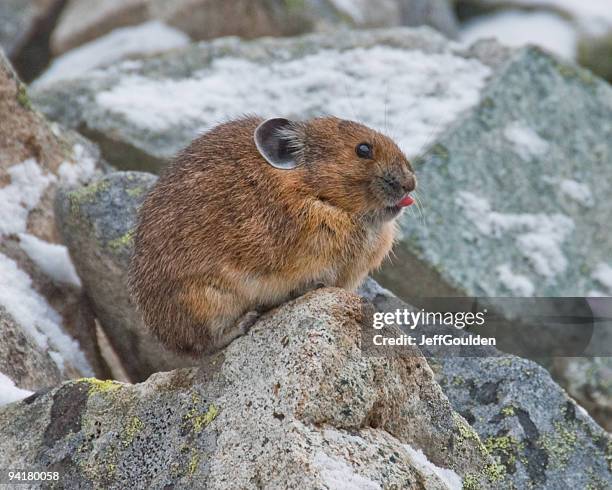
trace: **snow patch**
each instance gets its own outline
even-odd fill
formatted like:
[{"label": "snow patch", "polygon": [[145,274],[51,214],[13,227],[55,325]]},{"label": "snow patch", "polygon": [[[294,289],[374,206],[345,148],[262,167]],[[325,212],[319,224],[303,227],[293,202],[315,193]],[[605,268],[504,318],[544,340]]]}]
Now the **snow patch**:
[{"label": "snow patch", "polygon": [[374,128],[393,133],[403,150],[410,155],[416,154],[462,112],[479,102],[480,91],[491,71],[479,61],[449,54],[426,54],[417,50],[410,51],[384,46],[357,48],[340,52],[328,50],[289,61],[279,61],[263,64],[233,57],[215,59],[208,68],[197,73],[188,79],[152,79],[133,74],[124,76],[112,89],[97,94],[96,101],[102,108],[125,117],[132,124],[151,131],[164,132],[173,127],[193,126],[203,132],[221,121],[244,114],[245,108],[264,117],[301,114],[315,115],[330,114],[343,118],[361,121]]},{"label": "snow patch", "polygon": [[594,204],[594,199],[590,187],[586,184],[569,179],[564,179],[559,182],[559,186],[562,192],[567,196],[585,207],[592,207]]},{"label": "snow patch", "polygon": [[118,28],[95,40],[70,51],[54,60],[49,68],[34,82],[33,86],[38,86],[67,79],[79,77],[93,68],[111,64],[127,57],[147,55],[161,52],[188,45],[190,41],[189,37],[183,32],[168,26],[157,20],[135,26]]},{"label": "snow patch", "polygon": [[367,0],[332,0],[333,5],[341,12],[351,18],[354,22],[358,23],[362,23],[366,21],[366,12]]},{"label": "snow patch", "polygon": [[608,293],[612,294],[612,267],[605,263],[601,263],[597,265],[592,274],[593,279],[598,282],[608,290]]},{"label": "snow patch", "polygon": [[529,297],[533,295],[535,291],[535,287],[529,278],[523,275],[517,274],[512,271],[511,267],[507,264],[504,264],[497,267],[496,270],[501,284],[518,297]]},{"label": "snow patch", "polygon": [[8,168],[8,173],[11,178],[11,183],[0,189],[0,236],[25,232],[29,213],[38,203],[44,192],[49,185],[57,180],[53,174],[45,174],[35,159],[29,159]]},{"label": "snow patch", "polygon": [[[582,29],[592,34],[602,34],[612,27],[612,10],[608,1],[604,0],[537,0],[538,7],[556,9],[568,14],[576,20]],[[514,4],[532,9],[534,5],[534,0],[511,0]]]},{"label": "snow patch", "polygon": [[421,472],[426,475],[432,475],[440,479],[449,490],[461,490],[463,487],[461,478],[457,473],[452,470],[438,467],[429,461],[421,449],[415,449],[409,445],[405,444],[403,446],[408,453],[414,465]]},{"label": "snow patch", "polygon": [[355,473],[352,467],[342,460],[329,457],[324,452],[318,452],[315,456],[313,465],[319,472],[324,483],[330,488],[336,490],[380,490],[381,486],[377,483],[369,479],[363,477]]},{"label": "snow patch", "polygon": [[[42,350],[48,350],[51,355],[54,350],[60,357],[52,356],[61,371],[65,360],[86,375],[93,375],[93,370],[80,349],[78,342],[63,332],[61,325],[62,321],[61,317],[47,302],[45,298],[33,289],[31,277],[20,269],[15,261],[0,252],[0,303],[14,319]],[[57,361],[61,358],[61,362]]]},{"label": "snow patch", "polygon": [[67,161],[63,162],[58,169],[58,175],[62,184],[69,186],[74,186],[88,182],[96,173],[96,161],[86,150],[81,144],[75,144],[73,147],[73,153],[74,163]]},{"label": "snow patch", "polygon": [[0,372],[0,406],[15,402],[23,399],[28,397],[28,396],[32,395],[32,391],[25,390],[18,388],[15,384],[9,377],[4,374]]},{"label": "snow patch", "polygon": [[30,234],[23,233],[19,235],[21,247],[35,264],[48,276],[55,282],[69,284],[79,287],[81,286],[81,282],[71,261],[67,248],[63,245],[53,244],[40,239]]},{"label": "snow patch", "polygon": [[507,140],[514,145],[515,152],[525,161],[529,161],[533,158],[539,157],[545,154],[549,148],[549,143],[543,139],[532,129],[517,120],[507,126],[504,131],[504,135]]},{"label": "snow patch", "polygon": [[503,11],[487,15],[480,16],[466,23],[461,34],[461,40],[466,44],[471,44],[480,39],[496,39],[502,44],[513,47],[518,47],[530,44],[537,45],[569,60],[575,60],[577,51],[578,36],[574,27],[570,22],[553,13],[541,12]]},{"label": "snow patch", "polygon": [[563,214],[502,213],[493,211],[487,200],[467,191],[459,191],[455,202],[465,211],[466,215],[482,234],[496,238],[500,238],[508,233],[513,233],[517,245],[523,256],[527,258],[537,273],[547,278],[552,278],[565,270],[567,266],[567,260],[561,248],[564,241],[574,228],[574,220]]}]

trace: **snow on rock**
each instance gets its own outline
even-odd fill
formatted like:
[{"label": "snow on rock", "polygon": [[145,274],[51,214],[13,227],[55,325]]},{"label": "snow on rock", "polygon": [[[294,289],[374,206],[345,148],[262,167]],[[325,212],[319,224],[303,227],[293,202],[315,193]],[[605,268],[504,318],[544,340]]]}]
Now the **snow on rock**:
[{"label": "snow on rock", "polygon": [[338,459],[329,457],[324,452],[320,452],[315,455],[314,462],[314,466],[321,474],[323,481],[331,488],[338,490],[380,490],[381,486],[377,483],[371,480],[358,475],[346,462]]},{"label": "snow on rock", "polygon": [[578,36],[572,23],[555,13],[545,12],[502,11],[478,17],[466,23],[461,32],[461,40],[468,45],[480,39],[492,38],[507,46],[518,47],[528,44],[534,44],[542,47],[564,58],[572,60],[576,57]]},{"label": "snow on rock", "polygon": [[612,294],[612,267],[605,263],[599,263],[594,270],[592,274],[593,279],[600,283],[600,284],[606,288],[609,294]]},{"label": "snow on rock", "polygon": [[332,4],[339,10],[344,14],[348,16],[356,22],[361,23],[367,21],[366,14],[367,8],[367,4],[368,0],[332,0]]},{"label": "snow on rock", "polygon": [[430,462],[422,450],[414,448],[406,443],[403,447],[409,454],[413,462],[419,470],[425,474],[431,474],[437,476],[446,486],[450,490],[461,490],[463,486],[461,477],[455,472],[449,469],[439,467]]},{"label": "snow on rock", "polygon": [[175,127],[203,123],[197,130],[204,131],[223,120],[241,115],[248,106],[248,112],[269,116],[281,114],[333,114],[339,117],[357,120],[397,136],[401,147],[410,154],[417,153],[462,112],[478,102],[481,89],[491,70],[478,61],[447,53],[435,54],[379,46],[370,48],[358,48],[340,52],[326,50],[290,61],[263,64],[244,59],[228,57],[215,60],[210,67],[187,79],[158,79],[132,75],[123,76],[115,87],[96,95],[96,103],[110,112],[119,114],[138,127],[155,132],[163,132]]},{"label": "snow on rock", "polygon": [[511,0],[511,3],[528,8],[533,8],[535,2],[540,9],[548,7],[551,11],[557,11],[573,18],[579,24],[580,28],[594,34],[598,34],[612,27],[612,11],[610,4],[607,0],[539,0],[536,2],[532,0]]},{"label": "snow on rock", "polygon": [[135,26],[118,28],[97,39],[72,50],[55,59],[50,66],[33,84],[41,85],[77,77],[95,68],[117,62],[125,58],[162,52],[187,45],[191,41],[186,34],[159,21],[155,20]]},{"label": "snow on rock", "polygon": [[15,384],[9,377],[4,374],[0,372],[0,406],[8,404],[26,398],[32,394],[32,391],[25,390],[18,388]]},{"label": "snow on rock", "polygon": [[507,140],[513,144],[516,152],[523,160],[528,161],[534,158],[541,157],[546,153],[550,146],[547,142],[543,139],[532,129],[519,121],[515,121],[507,126],[504,131],[504,135]]},{"label": "snow on rock", "polygon": [[535,291],[535,288],[531,280],[526,276],[513,272],[512,268],[507,264],[503,264],[495,268],[501,284],[513,294],[519,297],[529,297],[533,295]]},{"label": "snow on rock", "polygon": [[563,179],[559,182],[559,186],[563,194],[586,207],[592,207],[594,204],[594,198],[590,188],[587,184],[581,183],[571,179]]},{"label": "snow on rock", "polygon": [[29,212],[35,208],[47,187],[57,180],[55,176],[44,172],[35,160],[31,158],[8,168],[8,173],[11,178],[10,183],[0,189],[0,236],[25,232]]},{"label": "snow on rock", "polygon": [[74,162],[64,161],[58,169],[58,174],[62,185],[73,186],[87,182],[97,174],[97,160],[80,144],[75,144],[73,147]]},{"label": "snow on rock", "polygon": [[73,366],[78,369],[85,375],[93,375],[92,369],[82,352],[77,341],[65,334],[62,328],[62,320],[60,316],[48,303],[44,297],[33,289],[32,280],[29,275],[19,268],[17,263],[0,252],[0,303],[13,318],[20,324],[23,329],[36,343],[41,349],[48,350],[60,370],[64,370],[64,361],[68,361]]},{"label": "snow on rock", "polygon": [[35,264],[48,276],[56,282],[69,284],[80,287],[81,283],[79,278],[69,256],[67,248],[65,246],[47,242],[27,233],[21,233],[19,236],[21,247]]},{"label": "snow on rock", "polygon": [[457,193],[456,204],[463,209],[467,216],[481,233],[485,235],[500,238],[509,233],[513,235],[518,249],[530,262],[535,271],[540,275],[547,278],[551,278],[563,272],[567,265],[567,260],[563,252],[562,247],[564,241],[574,228],[574,221],[567,216],[559,213],[554,214],[534,213],[501,213],[492,210],[489,201],[471,192],[461,191]]}]

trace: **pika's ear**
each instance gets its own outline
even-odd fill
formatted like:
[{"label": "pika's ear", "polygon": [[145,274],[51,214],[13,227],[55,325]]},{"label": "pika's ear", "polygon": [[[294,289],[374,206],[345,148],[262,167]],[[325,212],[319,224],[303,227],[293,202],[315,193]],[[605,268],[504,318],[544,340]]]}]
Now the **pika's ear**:
[{"label": "pika's ear", "polygon": [[256,129],[254,133],[254,140],[258,150],[262,157],[272,166],[279,169],[293,169],[298,165],[297,158],[301,144],[293,122],[284,118],[271,118],[261,123]]}]

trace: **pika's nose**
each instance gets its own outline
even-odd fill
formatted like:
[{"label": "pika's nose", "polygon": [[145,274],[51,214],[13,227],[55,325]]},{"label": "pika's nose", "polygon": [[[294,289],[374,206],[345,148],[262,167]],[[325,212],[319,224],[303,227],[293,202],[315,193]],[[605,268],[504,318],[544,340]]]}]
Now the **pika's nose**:
[{"label": "pika's nose", "polygon": [[409,193],[415,190],[416,186],[416,179],[415,175],[411,172],[408,172],[403,180],[402,185],[402,189],[403,189],[405,193]]}]

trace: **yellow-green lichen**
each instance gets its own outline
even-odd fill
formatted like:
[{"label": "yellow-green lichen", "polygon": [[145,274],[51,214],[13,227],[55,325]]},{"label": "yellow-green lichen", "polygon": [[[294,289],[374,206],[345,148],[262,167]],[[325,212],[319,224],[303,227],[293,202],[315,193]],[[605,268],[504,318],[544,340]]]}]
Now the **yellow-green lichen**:
[{"label": "yellow-green lichen", "polygon": [[564,468],[575,448],[577,441],[577,437],[575,433],[567,429],[562,423],[555,423],[555,433],[544,434],[538,441],[538,445],[544,449],[548,453],[553,466],[559,468]]},{"label": "yellow-green lichen", "polygon": [[135,231],[131,230],[126,233],[120,237],[109,242],[108,242],[107,246],[114,251],[131,246],[133,243],[134,236],[134,232]]},{"label": "yellow-green lichen", "polygon": [[462,489],[465,490],[478,490],[480,487],[479,480],[477,476],[473,474],[468,474],[463,478],[462,485]]},{"label": "yellow-green lichen", "polygon": [[189,476],[193,476],[195,473],[199,465],[200,461],[200,456],[197,452],[193,451],[192,452],[188,467],[188,472]]},{"label": "yellow-green lichen", "polygon": [[506,474],[506,469],[502,464],[496,463],[492,463],[485,466],[484,474],[489,481],[493,483],[498,482],[504,479]]},{"label": "yellow-green lichen", "polygon": [[453,418],[454,424],[459,434],[457,437],[457,442],[461,444],[467,441],[472,441],[476,444],[481,455],[486,456],[489,454],[486,448],[482,443],[478,435],[470,425],[465,422],[461,416],[456,413],[453,413]]},{"label": "yellow-green lichen", "polygon": [[117,381],[111,380],[102,380],[95,378],[81,378],[76,382],[85,383],[89,385],[89,394],[113,392],[121,388],[123,384]]},{"label": "yellow-green lichen", "polygon": [[124,430],[122,438],[124,446],[129,446],[133,441],[135,436],[140,432],[141,432],[144,427],[144,423],[138,417],[134,416],[130,420]]},{"label": "yellow-green lichen", "polygon": [[105,180],[101,180],[101,181],[84,186],[69,193],[68,197],[70,204],[70,210],[73,215],[78,215],[80,207],[84,202],[94,202],[97,193],[106,190],[111,184]]},{"label": "yellow-green lichen", "polygon": [[186,414],[183,418],[185,422],[189,422],[196,433],[200,432],[216,418],[219,412],[218,408],[214,404],[210,403],[205,411],[202,410],[203,401],[197,393],[192,393],[191,397],[193,406]]},{"label": "yellow-green lichen", "polygon": [[148,190],[147,189],[147,188],[143,186],[136,186],[136,187],[125,190],[129,197],[137,197],[141,195]]},{"label": "yellow-green lichen", "polygon": [[510,417],[515,415],[515,407],[514,407],[510,405],[503,408],[502,407],[501,414],[505,417]]},{"label": "yellow-green lichen", "polygon": [[19,83],[19,85],[17,95],[17,100],[20,105],[25,109],[30,110],[32,109],[32,105],[28,95],[26,87],[23,84]]},{"label": "yellow-green lichen", "polygon": [[489,453],[501,463],[503,464],[504,469],[509,466],[512,467],[515,465],[518,456],[523,448],[523,444],[513,437],[507,435],[505,436],[489,437],[484,441],[484,445]]},{"label": "yellow-green lichen", "polygon": [[215,405],[211,404],[206,412],[202,414],[194,416],[191,420],[193,426],[196,433],[200,432],[214,420],[217,416],[219,412]]}]

